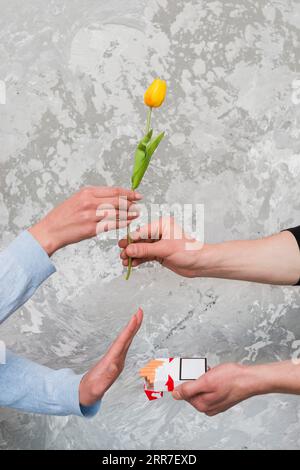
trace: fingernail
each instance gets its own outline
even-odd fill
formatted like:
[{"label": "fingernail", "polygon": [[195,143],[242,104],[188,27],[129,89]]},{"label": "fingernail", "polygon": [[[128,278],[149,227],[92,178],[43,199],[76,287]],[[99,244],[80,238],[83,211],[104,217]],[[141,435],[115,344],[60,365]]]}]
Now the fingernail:
[{"label": "fingernail", "polygon": [[135,217],[139,216],[140,214],[137,212],[128,212],[128,216]]},{"label": "fingernail", "polygon": [[140,200],[144,197],[139,193],[135,192],[135,199]]},{"label": "fingernail", "polygon": [[173,398],[176,400],[181,400],[181,396],[179,392],[176,390],[175,389],[172,393]]}]

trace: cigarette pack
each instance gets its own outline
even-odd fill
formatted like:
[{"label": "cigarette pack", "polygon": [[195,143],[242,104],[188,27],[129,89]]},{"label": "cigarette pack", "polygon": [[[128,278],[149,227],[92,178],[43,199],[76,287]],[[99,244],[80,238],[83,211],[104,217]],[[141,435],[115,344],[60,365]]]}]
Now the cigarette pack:
[{"label": "cigarette pack", "polygon": [[173,391],[175,387],[189,380],[195,380],[205,373],[207,370],[207,362],[206,358],[201,358],[197,357],[191,358],[185,358],[176,357],[172,358],[158,358],[151,361],[143,368],[140,371],[140,375],[144,378],[145,382],[144,390],[149,400],[154,400],[162,397],[164,392],[169,392]]}]

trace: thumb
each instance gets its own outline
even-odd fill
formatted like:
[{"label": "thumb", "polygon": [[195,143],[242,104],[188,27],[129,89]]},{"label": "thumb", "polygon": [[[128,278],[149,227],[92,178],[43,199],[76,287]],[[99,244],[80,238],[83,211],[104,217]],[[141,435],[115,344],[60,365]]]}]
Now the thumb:
[{"label": "thumb", "polygon": [[173,390],[172,395],[175,400],[182,400],[186,399],[185,389],[184,388],[184,384],[179,386]]},{"label": "thumb", "polygon": [[176,387],[172,393],[173,398],[177,400],[188,400],[194,396],[200,394],[200,393],[204,393],[209,391],[205,381],[205,374],[198,379],[190,381],[188,381],[177,387]]},{"label": "thumb", "polygon": [[127,256],[134,258],[152,259],[156,257],[162,257],[166,256],[166,251],[163,246],[163,242],[159,241],[152,243],[132,243],[126,248],[126,252]]}]

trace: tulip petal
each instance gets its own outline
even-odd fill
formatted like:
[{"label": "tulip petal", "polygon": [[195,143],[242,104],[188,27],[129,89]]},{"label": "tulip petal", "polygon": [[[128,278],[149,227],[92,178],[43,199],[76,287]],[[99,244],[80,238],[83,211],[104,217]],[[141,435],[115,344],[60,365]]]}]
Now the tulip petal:
[{"label": "tulip petal", "polygon": [[164,100],[166,95],[167,90],[167,86],[165,80],[155,79],[147,89],[144,95],[144,103],[148,106],[152,108],[153,107],[160,107]]}]

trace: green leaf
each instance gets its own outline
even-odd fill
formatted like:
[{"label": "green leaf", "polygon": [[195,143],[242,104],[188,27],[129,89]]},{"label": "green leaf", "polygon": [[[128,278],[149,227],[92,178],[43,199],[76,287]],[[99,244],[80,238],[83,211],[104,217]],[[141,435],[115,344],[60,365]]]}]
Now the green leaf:
[{"label": "green leaf", "polygon": [[131,180],[132,184],[132,189],[137,189],[140,183],[144,173],[142,170],[144,168],[146,159],[146,150],[141,148],[141,144],[139,144],[135,152],[135,161]]},{"label": "green leaf", "polygon": [[153,129],[151,129],[140,141],[138,145],[147,145],[150,140],[151,140],[153,132]]},{"label": "green leaf", "polygon": [[153,131],[152,129],[149,133],[144,136],[138,144],[137,148],[135,152],[135,161],[131,180],[132,184],[132,189],[137,189],[147,169],[150,162],[151,157],[157,148],[164,136],[164,131],[155,138],[151,140]]},{"label": "green leaf", "polygon": [[164,132],[162,132],[147,145],[146,153],[147,159],[151,160],[150,159],[151,157],[157,148],[161,141],[164,137]]}]

